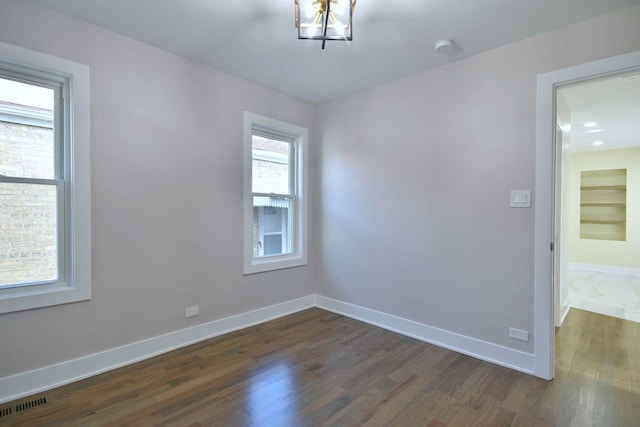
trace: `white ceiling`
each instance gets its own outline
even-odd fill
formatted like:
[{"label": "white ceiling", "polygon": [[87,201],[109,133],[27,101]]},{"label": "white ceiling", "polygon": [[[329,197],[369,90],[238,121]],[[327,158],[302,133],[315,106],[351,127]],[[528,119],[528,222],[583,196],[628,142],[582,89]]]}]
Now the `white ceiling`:
[{"label": "white ceiling", "polygon": [[[640,146],[640,70],[634,71],[571,85],[559,89],[559,96],[563,97],[569,109],[571,119],[570,123],[570,151],[575,152],[580,151],[603,150]],[[595,123],[594,127],[585,127],[585,123]],[[592,145],[596,141],[601,141],[602,145]]]},{"label": "white ceiling", "polygon": [[[354,11],[353,42],[329,41],[325,50],[321,50],[321,42],[297,39],[292,0],[29,0],[35,3],[84,20],[237,76],[269,87],[312,103],[320,103],[409,75],[576,22],[624,8],[640,4],[639,0],[359,0]],[[441,38],[452,38],[458,47],[452,54],[436,54],[432,45]]]}]

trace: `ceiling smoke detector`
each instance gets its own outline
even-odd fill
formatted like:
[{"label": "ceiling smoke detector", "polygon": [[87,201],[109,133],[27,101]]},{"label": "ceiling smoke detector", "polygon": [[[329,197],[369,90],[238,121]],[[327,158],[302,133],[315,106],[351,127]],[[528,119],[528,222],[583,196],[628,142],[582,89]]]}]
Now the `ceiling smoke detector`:
[{"label": "ceiling smoke detector", "polygon": [[451,40],[447,39],[443,39],[436,42],[434,46],[435,51],[439,53],[449,53],[453,51],[454,46],[454,42]]}]

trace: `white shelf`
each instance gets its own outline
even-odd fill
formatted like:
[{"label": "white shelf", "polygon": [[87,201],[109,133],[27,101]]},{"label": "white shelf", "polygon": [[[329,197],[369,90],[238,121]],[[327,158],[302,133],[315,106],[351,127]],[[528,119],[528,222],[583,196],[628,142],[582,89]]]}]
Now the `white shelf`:
[{"label": "white shelf", "polygon": [[580,238],[584,239],[626,241],[626,211],[627,169],[616,169],[614,170],[582,171],[581,176],[580,221]]}]

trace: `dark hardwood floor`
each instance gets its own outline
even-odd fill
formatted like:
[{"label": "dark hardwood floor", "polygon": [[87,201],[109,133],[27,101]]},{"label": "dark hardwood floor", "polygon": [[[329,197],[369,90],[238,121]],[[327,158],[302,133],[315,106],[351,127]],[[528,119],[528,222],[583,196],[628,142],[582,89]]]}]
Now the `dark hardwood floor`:
[{"label": "dark hardwood floor", "polygon": [[62,387],[41,395],[0,406],[0,410],[44,396],[48,403],[27,410],[0,417],[0,425],[57,426],[345,426],[618,426],[625,427],[640,426],[640,324],[573,309],[557,335],[557,360],[556,379],[549,382],[450,351],[319,309],[310,310],[184,348],[155,358]]}]

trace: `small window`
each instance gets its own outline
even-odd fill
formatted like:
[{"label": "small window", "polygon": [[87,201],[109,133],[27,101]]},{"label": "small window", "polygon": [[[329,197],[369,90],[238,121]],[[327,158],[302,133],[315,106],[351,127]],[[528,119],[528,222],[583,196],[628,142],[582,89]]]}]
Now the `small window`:
[{"label": "small window", "polygon": [[[88,122],[73,123],[72,117],[78,120],[88,120],[88,70],[85,66],[5,44],[0,43],[0,206],[0,313],[84,300],[90,297],[90,268],[88,156]],[[57,69],[42,68],[44,63],[60,65]],[[74,104],[70,101],[74,92]]]},{"label": "small window", "polygon": [[297,266],[306,264],[306,213],[307,207],[305,189],[306,158],[305,145],[308,133],[306,129],[249,113],[245,113],[245,257],[244,267],[245,274]]}]

